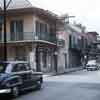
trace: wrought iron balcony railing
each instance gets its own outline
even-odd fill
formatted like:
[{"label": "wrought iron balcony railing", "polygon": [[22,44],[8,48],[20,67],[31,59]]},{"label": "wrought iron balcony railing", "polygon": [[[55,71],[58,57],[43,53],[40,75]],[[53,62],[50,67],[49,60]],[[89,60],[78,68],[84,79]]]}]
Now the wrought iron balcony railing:
[{"label": "wrought iron balcony railing", "polygon": [[[11,33],[13,34],[7,33],[7,41],[8,43],[11,42],[23,41],[27,42],[28,41],[41,40],[50,42],[55,43],[56,43],[56,34],[53,34],[53,35],[49,33],[41,33],[27,32],[22,32],[18,33]],[[3,43],[4,37],[3,39],[3,34],[4,33],[0,34],[0,42]]]}]

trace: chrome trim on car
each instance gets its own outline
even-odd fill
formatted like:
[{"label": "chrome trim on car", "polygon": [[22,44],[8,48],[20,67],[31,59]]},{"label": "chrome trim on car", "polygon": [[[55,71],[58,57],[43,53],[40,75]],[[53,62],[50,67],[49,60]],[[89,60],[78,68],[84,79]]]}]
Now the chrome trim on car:
[{"label": "chrome trim on car", "polygon": [[7,93],[11,93],[11,89],[2,89],[1,91],[0,89],[0,94]]}]

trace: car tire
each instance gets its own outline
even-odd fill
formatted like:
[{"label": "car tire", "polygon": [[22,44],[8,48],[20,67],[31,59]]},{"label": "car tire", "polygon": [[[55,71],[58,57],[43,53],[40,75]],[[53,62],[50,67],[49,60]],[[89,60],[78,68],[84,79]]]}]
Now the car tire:
[{"label": "car tire", "polygon": [[41,77],[39,81],[37,81],[37,89],[41,89],[42,87],[43,79]]},{"label": "car tire", "polygon": [[11,94],[13,98],[15,98],[19,96],[19,90],[18,86],[12,88],[12,93]]},{"label": "car tire", "polygon": [[87,71],[90,71],[88,68]]}]

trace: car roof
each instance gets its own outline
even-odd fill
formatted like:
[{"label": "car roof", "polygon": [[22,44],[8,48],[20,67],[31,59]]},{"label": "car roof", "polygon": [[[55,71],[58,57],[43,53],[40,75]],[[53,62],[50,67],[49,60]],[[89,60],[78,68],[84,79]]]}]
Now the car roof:
[{"label": "car roof", "polygon": [[13,64],[22,63],[30,63],[27,61],[0,61],[0,63],[9,63]]}]

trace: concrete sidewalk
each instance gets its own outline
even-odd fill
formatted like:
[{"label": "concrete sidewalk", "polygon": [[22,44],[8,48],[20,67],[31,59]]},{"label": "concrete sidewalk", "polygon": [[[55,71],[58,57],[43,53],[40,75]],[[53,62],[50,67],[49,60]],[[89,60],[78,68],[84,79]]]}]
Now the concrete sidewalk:
[{"label": "concrete sidewalk", "polygon": [[83,67],[78,67],[80,68],[69,68],[65,70],[65,73],[73,72],[81,70],[83,70]]},{"label": "concrete sidewalk", "polygon": [[61,73],[57,72],[59,73],[54,72],[48,73],[44,73],[43,77],[48,77],[60,75],[67,74],[73,72],[80,71],[78,70],[83,70],[83,67],[79,67],[81,68],[68,68],[63,72]]}]

